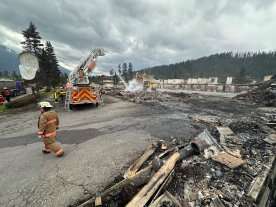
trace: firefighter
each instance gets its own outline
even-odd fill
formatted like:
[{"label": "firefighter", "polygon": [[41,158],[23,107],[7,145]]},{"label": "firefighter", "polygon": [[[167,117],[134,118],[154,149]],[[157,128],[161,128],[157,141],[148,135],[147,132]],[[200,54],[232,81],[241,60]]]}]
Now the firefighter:
[{"label": "firefighter", "polygon": [[43,139],[44,144],[45,148],[41,151],[44,153],[48,153],[53,152],[57,157],[61,157],[64,153],[64,152],[60,145],[56,143],[56,130],[58,129],[59,125],[59,120],[58,116],[56,112],[51,110],[53,106],[48,102],[41,102],[39,103],[40,111],[40,115],[38,121],[38,136]]},{"label": "firefighter", "polygon": [[9,89],[6,87],[3,88],[4,90],[3,94],[7,102],[10,102],[11,93]]},{"label": "firefighter", "polygon": [[3,105],[5,101],[5,99],[3,95],[0,95],[0,105]]}]

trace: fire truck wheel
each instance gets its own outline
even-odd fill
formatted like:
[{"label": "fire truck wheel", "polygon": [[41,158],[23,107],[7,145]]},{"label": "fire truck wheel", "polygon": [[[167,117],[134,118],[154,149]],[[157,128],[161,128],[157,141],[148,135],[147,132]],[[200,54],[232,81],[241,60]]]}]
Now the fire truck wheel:
[{"label": "fire truck wheel", "polygon": [[70,104],[69,107],[70,110],[73,110],[74,108],[72,104]]}]

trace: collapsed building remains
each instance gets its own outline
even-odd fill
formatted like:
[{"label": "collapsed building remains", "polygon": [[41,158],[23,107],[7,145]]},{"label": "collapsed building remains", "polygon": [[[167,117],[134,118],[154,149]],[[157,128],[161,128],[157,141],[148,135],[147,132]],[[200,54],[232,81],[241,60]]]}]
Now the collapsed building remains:
[{"label": "collapsed building remains", "polygon": [[[276,163],[275,154],[276,132],[273,123],[269,122],[268,116],[274,113],[273,108],[260,108],[254,119],[248,117],[233,119],[218,116],[202,115],[194,115],[189,118],[194,122],[204,126],[205,130],[193,139],[179,139],[169,138],[150,145],[144,152],[126,171],[122,177],[116,179],[115,183],[85,202],[80,206],[125,206],[129,207],[140,206],[159,207],[164,206],[205,207],[249,207],[271,207],[275,205],[276,191]],[[137,103],[150,104],[168,102],[172,100],[181,101],[189,100],[192,96],[182,93],[175,94],[163,93],[154,90],[148,91],[131,92],[118,90],[110,91],[112,95]]]},{"label": "collapsed building remains", "polygon": [[[228,124],[228,126],[214,126],[211,120],[209,130],[205,130],[195,138],[187,142],[183,140],[179,142],[162,140],[149,146],[144,152],[127,170],[121,180],[81,205],[82,206],[125,206],[129,207],[140,206],[158,207],[165,206],[185,206],[232,207],[237,206],[246,207],[250,206],[267,207],[272,205],[273,197],[275,198],[276,165],[275,155],[276,149],[262,139],[267,135],[267,131],[254,122],[242,121],[235,121]],[[193,120],[207,122],[206,118],[197,117]]]},{"label": "collapsed building remains", "polygon": [[238,99],[248,101],[259,104],[262,104],[266,106],[276,106],[276,91],[273,86],[275,85],[276,87],[276,77],[258,84],[254,89],[250,90],[246,93],[238,95],[237,97]]}]

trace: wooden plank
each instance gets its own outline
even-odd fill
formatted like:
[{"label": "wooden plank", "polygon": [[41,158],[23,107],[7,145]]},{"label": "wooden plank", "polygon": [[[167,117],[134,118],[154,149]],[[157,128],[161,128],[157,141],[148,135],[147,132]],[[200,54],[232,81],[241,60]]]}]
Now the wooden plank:
[{"label": "wooden plank", "polygon": [[129,185],[136,186],[140,186],[145,183],[150,179],[152,172],[152,166],[147,166],[147,167],[141,170],[134,176],[130,178],[124,179],[111,187],[107,189],[96,198],[94,197],[90,199],[78,206],[79,207],[84,207],[92,204],[95,203],[95,199],[101,199],[101,202],[104,203],[110,198],[118,194],[124,188]]},{"label": "wooden plank", "polygon": [[178,200],[178,199],[175,198],[172,194],[167,191],[163,194],[172,201],[176,206],[177,207],[182,207],[182,206]]},{"label": "wooden plank", "polygon": [[213,207],[225,207],[225,206],[222,202],[219,197],[216,196],[216,197],[212,199],[210,206]]},{"label": "wooden plank", "polygon": [[102,206],[102,201],[101,197],[96,197],[95,202],[95,206],[97,207],[98,206]]},{"label": "wooden plank", "polygon": [[276,144],[276,134],[271,134],[266,138],[263,140],[270,144]]},{"label": "wooden plank", "polygon": [[223,151],[212,157],[213,160],[220,163],[225,165],[229,167],[230,168],[235,168],[246,163],[246,161],[236,157],[228,153]]},{"label": "wooden plank", "polygon": [[[220,143],[223,148],[224,151],[233,156],[239,158],[241,158],[240,150],[236,148],[239,147],[241,144],[241,142],[237,135],[228,127],[216,127],[220,135]],[[236,144],[234,144],[234,148],[236,149],[233,149],[233,146],[229,148],[226,143],[229,141]]]},{"label": "wooden plank", "polygon": [[174,206],[178,207],[182,207],[182,206],[178,200],[171,194],[167,191],[165,191],[164,194],[163,194],[159,197],[151,204],[150,203],[149,207],[160,207],[164,205],[161,205],[165,202],[169,202]]},{"label": "wooden plank", "polygon": [[176,163],[180,158],[181,156],[179,152],[175,152],[153,176],[150,180],[134,197],[126,206],[127,207],[142,207],[146,205],[146,204],[150,199],[153,195],[159,188],[174,168]]},{"label": "wooden plank", "polygon": [[261,174],[256,177],[252,182],[247,193],[247,196],[253,200],[254,202],[258,202],[258,200],[261,196],[261,195],[264,191],[264,190],[267,185],[264,184],[267,182],[268,176],[272,169],[275,165],[275,162],[276,156],[272,156],[274,157],[270,157],[269,163],[266,164],[266,166],[267,166],[265,170],[261,172]]},{"label": "wooden plank", "polygon": [[178,148],[176,147],[172,147],[174,148],[170,148],[168,149],[162,153],[158,155],[158,158],[161,159],[168,155],[170,152],[177,151]]},{"label": "wooden plank", "polygon": [[157,147],[156,144],[153,144],[149,145],[141,157],[138,158],[128,169],[124,175],[124,178],[130,178],[134,176],[142,166],[145,161],[148,160],[148,159],[155,151]]},{"label": "wooden plank", "polygon": [[230,149],[226,147],[226,143],[230,141],[230,143],[236,143],[233,145],[238,146],[236,145],[241,145],[241,142],[239,137],[228,127],[216,127],[216,128],[218,131],[220,135],[220,144],[226,149]]},{"label": "wooden plank", "polygon": [[128,185],[137,186],[141,185],[148,181],[152,172],[152,166],[149,166],[141,170],[134,176],[130,178],[122,180],[122,181],[116,184],[102,193],[101,196],[102,198],[106,199],[109,195],[113,195],[121,191],[122,189]]},{"label": "wooden plank", "polygon": [[174,173],[174,169],[173,169],[168,176],[161,186],[158,190],[156,194],[154,196],[151,202],[152,204],[160,194],[165,187],[166,185],[167,187],[168,183],[170,183],[172,179],[172,174]]}]

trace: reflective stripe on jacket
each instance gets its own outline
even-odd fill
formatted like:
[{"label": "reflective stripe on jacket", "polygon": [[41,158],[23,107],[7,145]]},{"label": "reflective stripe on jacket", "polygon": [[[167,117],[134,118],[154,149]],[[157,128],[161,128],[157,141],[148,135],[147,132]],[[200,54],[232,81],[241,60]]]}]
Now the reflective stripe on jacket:
[{"label": "reflective stripe on jacket", "polygon": [[45,138],[50,137],[56,137],[56,131],[55,131],[53,132],[52,132],[44,134],[44,137],[47,137]]}]

